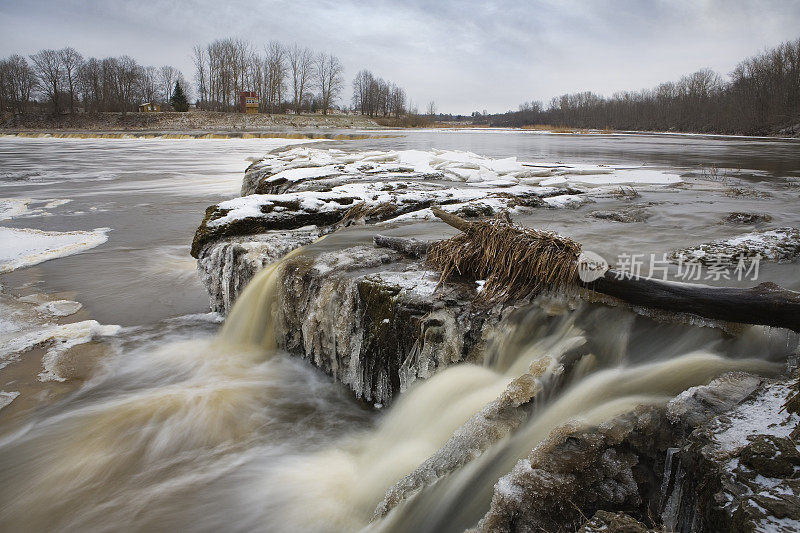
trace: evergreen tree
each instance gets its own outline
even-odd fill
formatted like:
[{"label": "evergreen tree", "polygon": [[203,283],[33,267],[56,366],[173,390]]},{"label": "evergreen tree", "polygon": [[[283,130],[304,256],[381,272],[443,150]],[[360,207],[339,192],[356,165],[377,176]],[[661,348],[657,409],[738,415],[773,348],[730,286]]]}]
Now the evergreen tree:
[{"label": "evergreen tree", "polygon": [[171,98],[170,99],[170,103],[174,110],[180,112],[184,112],[188,111],[189,106],[188,101],[179,82],[176,81],[174,90]]}]

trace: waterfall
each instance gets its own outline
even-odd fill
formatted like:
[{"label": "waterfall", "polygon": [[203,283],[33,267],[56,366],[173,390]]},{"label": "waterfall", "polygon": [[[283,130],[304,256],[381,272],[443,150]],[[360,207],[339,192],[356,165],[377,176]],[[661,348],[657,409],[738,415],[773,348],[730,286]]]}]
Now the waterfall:
[{"label": "waterfall", "polygon": [[[426,380],[416,382],[386,412],[376,415],[349,398],[343,388],[315,370],[277,350],[275,314],[280,305],[280,283],[286,263],[302,251],[298,250],[257,274],[237,301],[220,333],[214,338],[165,342],[119,356],[114,364],[65,401],[36,416],[28,426],[0,439],[0,530],[151,530],[155,529],[305,531],[460,531],[476,525],[488,509],[496,483],[555,429],[569,422],[577,426],[597,424],[642,405],[661,405],[688,387],[704,384],[729,369],[769,374],[776,366],[761,359],[738,359],[721,356],[707,334],[690,330],[682,337],[671,331],[634,335],[636,326],[624,313],[586,307],[554,317],[538,309],[511,327],[515,342],[500,343],[485,365],[465,363],[448,367]],[[476,413],[521,382],[535,383],[518,394],[525,421],[506,436],[498,427],[470,425]],[[424,484],[382,518],[373,520],[374,512],[393,485],[431,458]],[[488,433],[486,449],[442,449],[456,433],[467,440],[475,428]],[[463,451],[473,460],[463,463],[443,460]]]},{"label": "waterfall", "polygon": [[297,248],[278,261],[261,270],[256,274],[236,301],[227,318],[219,335],[219,341],[223,344],[231,346],[258,346],[270,354],[277,349],[276,332],[276,316],[280,303],[278,299],[279,284],[285,263],[303,252],[303,248]]}]

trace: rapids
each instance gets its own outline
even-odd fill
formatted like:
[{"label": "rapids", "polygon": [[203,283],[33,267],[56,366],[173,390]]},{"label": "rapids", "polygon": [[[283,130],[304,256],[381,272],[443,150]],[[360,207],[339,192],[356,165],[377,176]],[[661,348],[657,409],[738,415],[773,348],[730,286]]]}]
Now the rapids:
[{"label": "rapids", "polygon": [[[277,300],[287,257],[258,273],[238,299],[218,336],[175,340],[156,339],[147,346],[118,355],[98,375],[65,400],[35,414],[26,426],[0,439],[0,530],[100,531],[119,530],[254,531],[459,531],[475,525],[488,509],[495,483],[552,431],[565,423],[596,424],[641,405],[662,404],[688,387],[704,384],[726,371],[741,370],[769,375],[786,349],[771,331],[758,327],[735,339],[701,328],[656,325],[621,310],[589,307],[565,308],[552,316],[536,305],[515,317],[482,365],[458,364],[414,385],[385,412],[379,414],[353,401],[344,389],[276,348],[273,317],[278,307],[293,304]],[[371,520],[388,489],[438,451],[460,427],[524,373],[538,382],[525,423],[510,436],[499,440],[476,459],[433,482],[392,509],[385,517]]]}]

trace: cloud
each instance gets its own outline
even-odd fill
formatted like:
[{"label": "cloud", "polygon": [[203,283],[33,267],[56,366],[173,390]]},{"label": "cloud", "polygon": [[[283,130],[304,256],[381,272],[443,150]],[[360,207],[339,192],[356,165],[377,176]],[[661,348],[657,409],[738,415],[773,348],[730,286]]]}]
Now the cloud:
[{"label": "cloud", "polygon": [[322,0],[299,2],[294,0],[252,1],[175,0],[155,3],[142,0],[93,2],[88,0],[29,0],[25,2],[0,3],[0,54],[31,53],[43,48],[71,45],[88,56],[131,55],[144,64],[173,64],[191,78],[191,47],[221,37],[234,36],[248,39],[260,47],[272,39],[332,52],[343,59],[349,79],[363,67],[406,88],[410,97],[422,107],[432,99],[443,112],[468,113],[479,108],[502,112],[532,99],[546,100],[561,93],[589,90],[603,94],[649,87],[707,66],[726,75],[740,59],[782,42],[800,37],[800,1],[765,0],[757,3],[740,0],[668,0],[643,2],[629,0],[445,1],[392,1]]}]

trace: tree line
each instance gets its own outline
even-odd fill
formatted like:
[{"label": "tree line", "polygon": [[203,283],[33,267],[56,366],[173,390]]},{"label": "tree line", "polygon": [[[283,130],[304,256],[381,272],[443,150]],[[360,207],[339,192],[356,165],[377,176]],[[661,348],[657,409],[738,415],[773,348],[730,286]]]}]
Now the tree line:
[{"label": "tree line", "polygon": [[98,58],[85,58],[73,48],[67,47],[59,50],[51,49],[41,50],[27,58],[17,54],[0,60],[0,109],[23,113],[47,102],[54,114],[65,112],[75,113],[77,109],[89,112],[126,112],[136,110],[139,104],[145,102],[159,103],[165,106],[169,104],[177,84],[186,92],[189,88],[180,70],[168,65],[158,67],[141,65],[129,56]]},{"label": "tree line", "polygon": [[[241,39],[227,38],[216,40],[204,46],[198,45],[192,49],[199,108],[220,111],[234,111],[239,104],[239,91],[256,90],[260,96],[259,111],[266,113],[289,112],[319,112],[326,114],[335,107],[344,90],[344,66],[338,57],[330,53],[317,52],[297,44],[287,45],[273,40],[260,50],[251,43]],[[376,76],[367,70],[361,70],[353,81],[353,109],[369,116],[399,116],[405,113],[406,103],[405,90]]]},{"label": "tree line", "polygon": [[384,117],[391,116],[398,118],[406,112],[406,95],[405,90],[391,82],[385,81],[368,70],[363,70],[358,73],[353,81],[353,107],[363,115],[373,117],[380,116]]},{"label": "tree line", "polygon": [[292,111],[296,113],[321,111],[325,115],[333,108],[344,86],[344,68],[339,58],[332,54],[314,52],[308,48],[296,44],[288,46],[276,41],[270,42],[260,50],[250,42],[240,39],[227,38],[216,40],[204,46],[198,45],[192,49],[199,108],[220,111],[233,111],[238,108],[240,91],[256,91],[259,95],[259,112],[270,113]]},{"label": "tree line", "polygon": [[[259,111],[263,113],[318,112],[325,114],[337,108],[345,89],[344,66],[337,56],[294,44],[289,46],[273,40],[260,49],[248,40],[225,38],[192,48],[196,102],[198,109],[230,112],[239,110],[241,91],[256,91],[259,96]],[[54,114],[66,112],[124,112],[136,110],[140,103],[151,102],[168,106],[173,98],[177,82],[187,98],[192,98],[191,89],[181,71],[169,65],[158,67],[140,65],[130,56],[86,59],[72,47],[57,50],[47,49],[27,57],[16,54],[0,60],[0,111],[18,113],[39,110],[46,104]],[[361,70],[353,83],[353,110],[371,116],[398,117],[406,113],[406,90],[376,76],[367,70]]]},{"label": "tree line", "polygon": [[760,135],[772,134],[785,127],[800,124],[800,39],[784,43],[768,51],[741,61],[726,78],[710,69],[703,69],[683,77],[676,82],[663,83],[654,88],[640,91],[616,93],[610,97],[604,97],[591,92],[582,92],[555,97],[545,106],[539,101],[527,102],[519,106],[518,111],[497,115],[473,114],[473,122],[501,126],[519,126],[541,124],[579,128],[606,128],[624,130],[673,131]]}]

